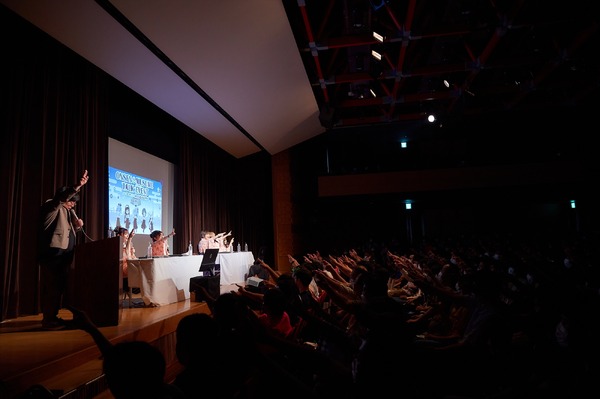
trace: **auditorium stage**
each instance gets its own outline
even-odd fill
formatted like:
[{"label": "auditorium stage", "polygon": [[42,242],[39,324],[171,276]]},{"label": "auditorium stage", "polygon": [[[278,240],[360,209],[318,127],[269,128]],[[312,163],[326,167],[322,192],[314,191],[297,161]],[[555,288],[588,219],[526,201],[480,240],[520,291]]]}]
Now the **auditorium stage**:
[{"label": "auditorium stage", "polygon": [[[33,385],[40,384],[54,392],[57,398],[67,398],[88,399],[105,395],[106,387],[102,374],[100,354],[92,338],[86,333],[80,330],[44,331],[41,327],[41,314],[3,321],[0,325],[0,399],[7,399],[17,398]],[[174,353],[175,330],[180,319],[190,313],[210,313],[206,302],[198,302],[187,300],[157,307],[122,307],[119,311],[119,326],[100,327],[100,330],[114,343],[127,340],[144,340],[152,343],[162,351],[168,363],[168,375],[175,375],[180,368]],[[59,316],[64,319],[72,319],[72,314],[67,310],[61,310]],[[238,287],[232,286],[221,286],[221,292],[227,292]],[[131,359],[131,364],[135,367],[135,359]]]}]

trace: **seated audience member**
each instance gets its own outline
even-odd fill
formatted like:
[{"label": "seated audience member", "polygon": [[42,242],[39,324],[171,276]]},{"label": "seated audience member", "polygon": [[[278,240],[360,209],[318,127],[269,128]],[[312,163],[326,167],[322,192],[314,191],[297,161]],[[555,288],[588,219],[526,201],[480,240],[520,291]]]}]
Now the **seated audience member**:
[{"label": "seated audience member", "polygon": [[247,277],[257,277],[263,280],[269,280],[271,275],[269,271],[262,264],[260,259],[257,259],[250,267],[247,274]]},{"label": "seated audience member", "polygon": [[426,291],[467,308],[466,320],[460,320],[459,333],[446,336],[425,335],[426,340],[418,341],[418,359],[425,364],[431,364],[432,370],[442,370],[445,377],[444,387],[456,394],[469,395],[486,387],[497,387],[500,383],[497,377],[503,374],[498,372],[504,361],[503,356],[508,353],[512,334],[512,321],[506,305],[501,299],[501,280],[497,272],[488,270],[474,271],[461,277],[459,284],[460,291],[456,291],[439,283],[437,279],[422,275],[417,268],[405,269],[414,282]]},{"label": "seated audience member", "polygon": [[246,304],[252,309],[259,310],[262,308],[264,293],[267,290],[271,288],[279,288],[283,293],[285,297],[286,305],[285,309],[288,314],[292,326],[296,326],[300,319],[299,313],[302,309],[298,290],[291,274],[287,273],[283,273],[276,278],[274,284],[269,280],[264,280],[262,284],[264,289],[260,292],[256,290],[250,290],[248,286],[244,286],[237,284],[238,289],[235,293],[241,296],[246,300]]},{"label": "seated audience member", "polygon": [[310,289],[310,285],[313,280],[313,272],[304,265],[298,267],[294,269],[293,275],[297,288],[298,288],[300,300],[303,308],[307,311],[315,311],[320,306],[317,300],[313,294]]},{"label": "seated audience member", "polygon": [[216,321],[211,315],[204,313],[194,313],[184,316],[178,323],[176,331],[176,354],[178,362],[185,367],[175,378],[173,384],[186,394],[188,398],[203,397],[210,398],[219,396],[215,395],[207,395],[204,387],[198,382],[199,378],[221,386],[220,379],[225,377],[228,373],[225,367],[230,359],[223,359],[219,352],[218,335],[218,325]]},{"label": "seated audience member", "polygon": [[[251,292],[264,293],[270,286],[265,282],[268,282],[270,278],[271,274],[266,268],[262,266],[260,259],[257,259],[250,267],[246,276],[246,289]],[[254,280],[250,278],[256,278],[261,280]]]},{"label": "seated audience member", "polygon": [[173,229],[171,233],[165,236],[163,232],[159,230],[154,230],[150,235],[152,242],[151,244],[152,248],[152,256],[155,257],[166,256],[170,255],[170,251],[167,239],[175,235],[175,229]]},{"label": "seated audience member", "polygon": [[[267,327],[259,321],[259,313],[248,308],[243,297],[232,292],[220,295],[215,302],[213,314],[219,325],[221,347],[220,351],[222,359],[236,359],[227,362],[228,368],[224,374],[228,380],[219,387],[232,391],[234,395],[220,396],[230,398],[239,398],[278,397],[283,391],[288,399],[305,399],[311,397],[331,397],[335,394],[343,393],[348,381],[348,371],[334,367],[327,357],[312,349],[299,345],[282,335],[280,329]],[[316,395],[315,381],[323,379],[323,385],[330,383],[336,389],[328,395],[323,392]],[[338,383],[337,378],[345,378],[344,383]],[[265,300],[270,303],[272,298]]]},{"label": "seated audience member", "polygon": [[[313,296],[308,287],[313,278],[312,272],[304,266],[297,266],[292,274],[292,283],[295,289],[286,288],[288,291],[296,293],[293,297],[286,308],[294,326],[294,339],[298,342],[310,343],[319,345],[323,352],[329,352],[334,349],[333,345],[333,340],[338,341],[343,347],[346,343],[345,331],[330,314],[323,309]],[[282,280],[278,285],[281,287],[286,287]]]},{"label": "seated audience member", "polygon": [[343,309],[353,315],[360,328],[361,342],[353,361],[353,370],[356,392],[362,396],[366,395],[383,396],[387,391],[389,382],[406,372],[407,364],[397,360],[405,356],[416,334],[407,323],[408,315],[403,305],[388,295],[388,285],[389,273],[384,267],[372,265],[362,277],[362,294],[358,297],[347,296],[340,291],[331,288],[329,284],[333,279],[325,277],[325,273],[319,269],[316,273],[317,282],[323,289],[328,290],[328,295]]},{"label": "seated audience member", "polygon": [[[103,369],[109,389],[116,399],[143,398],[157,398],[164,399],[187,398],[176,386],[165,383],[166,365],[164,357],[158,349],[145,341],[124,341],[116,344],[105,353],[103,361]],[[139,363],[134,367],[130,367],[132,358]]]},{"label": "seated audience member", "polygon": [[259,262],[263,269],[264,269],[269,273],[270,277],[269,279],[265,279],[265,281],[272,285],[272,282],[277,281],[282,274],[282,273],[273,269],[267,264],[265,263],[263,259],[259,258],[256,260]]},{"label": "seated audience member", "polygon": [[285,311],[286,307],[286,301],[283,292],[278,288],[271,288],[264,293],[263,298],[263,308],[262,313],[259,314],[258,319],[261,324],[271,332],[277,336],[284,338],[290,337],[294,329],[291,324],[289,314]]}]

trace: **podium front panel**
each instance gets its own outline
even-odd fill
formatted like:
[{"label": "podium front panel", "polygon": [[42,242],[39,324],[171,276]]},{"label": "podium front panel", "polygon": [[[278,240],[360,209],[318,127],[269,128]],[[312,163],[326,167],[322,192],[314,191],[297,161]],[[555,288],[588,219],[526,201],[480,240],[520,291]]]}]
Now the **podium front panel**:
[{"label": "podium front panel", "polygon": [[120,312],[120,296],[122,285],[122,270],[120,266],[121,245],[119,236],[77,245],[75,249],[74,260],[69,273],[69,284],[65,303],[85,312],[98,327],[118,325]]}]

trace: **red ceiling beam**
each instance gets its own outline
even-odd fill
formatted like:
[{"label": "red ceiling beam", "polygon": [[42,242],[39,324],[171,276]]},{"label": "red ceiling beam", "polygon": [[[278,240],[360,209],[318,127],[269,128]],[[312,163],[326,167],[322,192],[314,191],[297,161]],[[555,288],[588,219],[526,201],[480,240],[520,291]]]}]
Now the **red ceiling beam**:
[{"label": "red ceiling beam", "polygon": [[[404,25],[403,36],[403,40],[402,44],[396,65],[396,70],[399,75],[402,71],[402,69],[405,61],[407,48],[409,43],[410,34],[410,30],[414,19],[416,4],[416,0],[410,0],[408,6],[407,12]],[[400,88],[404,83],[399,79],[397,79],[393,87],[392,92],[392,97],[395,99]],[[394,104],[391,105],[388,115],[389,116],[393,115],[395,108]],[[392,13],[391,9],[388,9],[388,12]]]},{"label": "red ceiling beam", "polygon": [[348,118],[340,119],[337,123],[338,126],[348,126],[367,125],[381,123],[386,123],[400,121],[406,121],[421,120],[427,117],[427,113],[423,112],[417,113],[403,114],[391,119],[385,116],[380,117]]},{"label": "red ceiling beam", "polygon": [[372,97],[361,99],[350,99],[339,102],[339,108],[359,107],[390,104],[404,104],[438,100],[452,100],[459,96],[459,92],[455,90],[448,90],[446,91],[440,91],[424,93],[420,93],[403,95],[393,101],[385,97]]},{"label": "red ceiling beam", "polygon": [[[326,105],[330,102],[324,77],[320,63],[318,52],[315,48],[311,50],[317,71],[317,75],[320,82]],[[314,45],[315,42],[307,12],[305,4],[302,2],[298,2],[299,6],[303,19],[304,25],[310,45],[310,44]]]}]

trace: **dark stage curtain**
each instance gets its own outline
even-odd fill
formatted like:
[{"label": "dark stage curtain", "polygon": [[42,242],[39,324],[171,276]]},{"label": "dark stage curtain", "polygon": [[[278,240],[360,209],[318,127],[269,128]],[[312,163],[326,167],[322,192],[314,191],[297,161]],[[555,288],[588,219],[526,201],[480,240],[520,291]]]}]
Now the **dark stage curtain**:
[{"label": "dark stage curtain", "polygon": [[[106,76],[76,56],[69,50],[52,42],[48,37],[32,29],[2,7],[0,13],[4,59],[0,81],[3,135],[5,141],[2,147],[2,170],[0,206],[6,213],[6,222],[2,224],[3,255],[1,313],[2,320],[23,315],[38,313],[38,267],[35,256],[38,211],[41,204],[61,186],[76,183],[85,168],[91,177],[90,183],[82,190],[76,213],[85,221],[84,231],[91,238],[102,237],[105,208],[107,157],[106,107],[105,103]],[[89,239],[80,234],[79,242]]]}]

